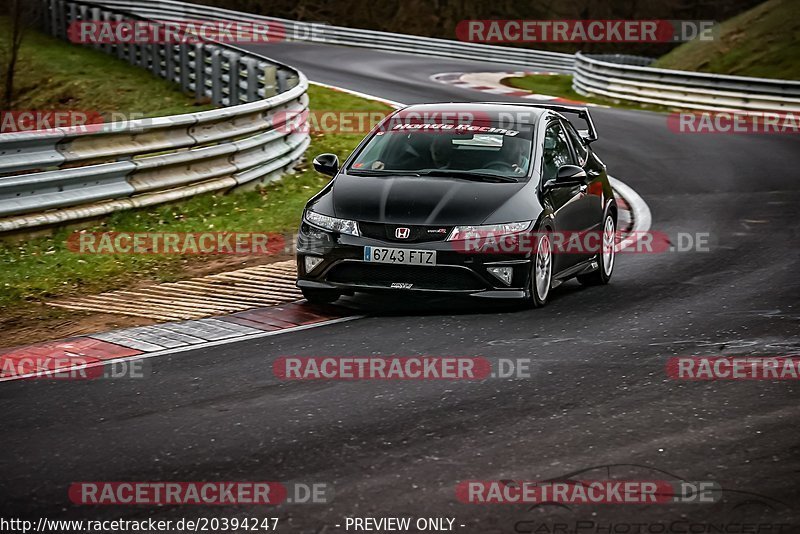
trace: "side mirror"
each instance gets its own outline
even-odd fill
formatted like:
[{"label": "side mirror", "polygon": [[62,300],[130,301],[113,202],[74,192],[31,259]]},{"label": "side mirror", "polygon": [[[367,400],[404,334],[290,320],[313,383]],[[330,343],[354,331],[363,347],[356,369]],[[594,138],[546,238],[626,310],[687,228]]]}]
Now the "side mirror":
[{"label": "side mirror", "polygon": [[313,159],[313,165],[315,170],[320,173],[332,177],[336,175],[339,169],[339,164],[338,155],[327,153],[325,154],[320,154]]},{"label": "side mirror", "polygon": [[583,181],[586,177],[586,173],[582,167],[574,165],[564,165],[559,168],[556,179],[556,183],[571,183]]},{"label": "side mirror", "polygon": [[[598,139],[597,134],[591,130],[578,130],[578,134],[586,146],[587,146]],[[592,127],[593,129],[593,124]]]},{"label": "side mirror", "polygon": [[587,176],[583,168],[575,165],[564,165],[559,168],[555,179],[548,180],[543,187],[544,190],[562,187],[574,187],[583,183]]}]

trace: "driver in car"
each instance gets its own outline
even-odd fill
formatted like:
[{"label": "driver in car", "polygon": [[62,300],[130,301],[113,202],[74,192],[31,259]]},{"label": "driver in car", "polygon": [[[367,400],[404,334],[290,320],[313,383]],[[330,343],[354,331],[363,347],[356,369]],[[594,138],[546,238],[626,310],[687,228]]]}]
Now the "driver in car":
[{"label": "driver in car", "polygon": [[452,150],[452,145],[449,136],[437,135],[433,140],[430,146],[430,155],[435,168],[440,169],[449,169],[451,164]]},{"label": "driver in car", "polygon": [[517,174],[524,174],[528,168],[529,158],[527,154],[523,143],[516,142],[516,140],[509,139],[504,143],[503,150],[506,161],[509,161],[513,170]]}]

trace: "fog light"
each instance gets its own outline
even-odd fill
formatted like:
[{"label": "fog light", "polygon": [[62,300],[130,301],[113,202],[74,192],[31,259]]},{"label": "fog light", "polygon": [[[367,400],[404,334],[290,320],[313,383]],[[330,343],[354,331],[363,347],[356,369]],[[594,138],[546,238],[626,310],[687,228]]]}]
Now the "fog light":
[{"label": "fog light", "polygon": [[487,270],[494,276],[505,284],[505,285],[510,286],[512,280],[513,274],[513,267],[489,267]]},{"label": "fog light", "polygon": [[306,273],[309,273],[315,269],[323,260],[323,258],[314,256],[305,256],[304,259],[305,263],[305,267]]}]

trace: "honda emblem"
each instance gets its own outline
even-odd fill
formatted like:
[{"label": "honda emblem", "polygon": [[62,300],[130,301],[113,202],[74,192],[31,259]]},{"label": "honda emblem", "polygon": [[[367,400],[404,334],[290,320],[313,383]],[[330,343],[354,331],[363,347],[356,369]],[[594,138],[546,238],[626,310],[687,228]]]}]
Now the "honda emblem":
[{"label": "honda emblem", "polygon": [[395,237],[398,239],[408,239],[410,236],[410,228],[401,227],[397,227],[395,231]]}]

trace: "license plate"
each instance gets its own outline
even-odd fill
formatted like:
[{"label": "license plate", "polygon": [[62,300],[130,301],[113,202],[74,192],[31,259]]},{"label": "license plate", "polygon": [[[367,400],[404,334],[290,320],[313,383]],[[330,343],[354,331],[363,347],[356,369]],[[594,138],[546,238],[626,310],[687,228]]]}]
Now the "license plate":
[{"label": "license plate", "polygon": [[365,246],[364,249],[364,262],[396,264],[432,266],[436,266],[436,251],[403,249]]}]

